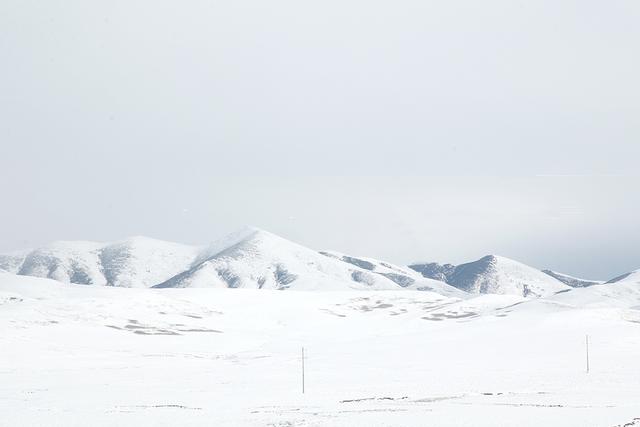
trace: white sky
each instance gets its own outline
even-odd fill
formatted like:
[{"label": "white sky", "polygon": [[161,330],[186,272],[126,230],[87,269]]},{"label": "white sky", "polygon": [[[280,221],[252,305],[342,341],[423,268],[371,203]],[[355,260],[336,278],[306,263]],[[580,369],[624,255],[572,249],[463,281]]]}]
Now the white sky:
[{"label": "white sky", "polygon": [[177,241],[204,243],[249,222],[308,245],[407,262],[420,259],[460,262],[489,253],[500,253],[540,267],[550,267],[570,273],[605,278],[640,267],[638,172],[640,139],[640,3],[636,1],[351,1],[111,1],[107,2],[3,0],[0,4],[0,201],[0,251],[38,245],[54,239],[114,240],[135,233]]}]

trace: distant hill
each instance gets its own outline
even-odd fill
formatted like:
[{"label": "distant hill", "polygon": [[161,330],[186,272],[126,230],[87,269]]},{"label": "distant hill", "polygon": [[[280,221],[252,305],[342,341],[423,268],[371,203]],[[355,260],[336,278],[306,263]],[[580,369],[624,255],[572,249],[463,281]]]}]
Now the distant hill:
[{"label": "distant hill", "polygon": [[550,270],[541,270],[546,274],[553,277],[571,287],[575,288],[586,287],[604,283],[603,281],[599,281],[587,280],[578,278],[568,275]]},{"label": "distant hill", "polygon": [[248,229],[224,240],[223,244],[218,243],[203,252],[195,263],[187,270],[155,286],[161,288],[205,287],[234,288],[316,290],[341,290],[360,289],[399,290],[406,287],[389,277],[372,271],[367,265],[347,262],[315,251],[263,230],[255,229]]},{"label": "distant hill", "polygon": [[455,266],[447,264],[443,265],[432,263],[410,265],[411,268],[430,278],[443,278],[445,282],[461,290],[474,294],[507,294],[520,295],[526,297],[539,297],[552,295],[560,291],[571,289],[566,284],[534,268],[508,258],[494,255],[488,255],[476,261]]},{"label": "distant hill", "polygon": [[171,277],[189,267],[199,252],[199,248],[143,237],[134,237],[114,243],[101,243],[77,241],[61,241],[18,255],[0,255],[0,268],[16,274],[52,279],[67,283],[124,287],[150,287]]}]

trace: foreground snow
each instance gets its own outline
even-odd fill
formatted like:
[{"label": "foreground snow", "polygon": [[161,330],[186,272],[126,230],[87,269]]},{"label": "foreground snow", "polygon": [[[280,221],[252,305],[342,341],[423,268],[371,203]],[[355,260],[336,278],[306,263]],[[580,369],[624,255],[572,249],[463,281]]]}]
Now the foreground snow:
[{"label": "foreground snow", "polygon": [[[286,292],[242,289],[137,289],[72,286],[49,280],[0,274],[0,424],[13,426],[50,425],[73,426],[151,425],[280,426],[496,426],[612,426],[625,424],[640,416],[640,293],[634,281],[566,291],[547,299],[529,300],[513,295],[485,295],[463,300],[427,292],[409,291]],[[300,351],[306,348],[306,394],[301,394]],[[584,334],[590,334],[591,373],[585,373]]]}]

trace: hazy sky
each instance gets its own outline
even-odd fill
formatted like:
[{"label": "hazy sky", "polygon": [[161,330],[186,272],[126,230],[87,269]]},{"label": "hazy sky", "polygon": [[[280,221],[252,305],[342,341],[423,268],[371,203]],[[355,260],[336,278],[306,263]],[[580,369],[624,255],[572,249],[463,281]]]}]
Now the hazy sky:
[{"label": "hazy sky", "polygon": [[205,243],[248,222],[318,249],[328,248],[402,262],[425,260],[461,262],[492,252],[574,274],[604,279],[640,267],[640,54],[640,1],[497,1],[240,1],[52,1],[2,0],[0,12],[0,251],[35,246],[56,239],[115,240],[134,233],[189,243]]}]

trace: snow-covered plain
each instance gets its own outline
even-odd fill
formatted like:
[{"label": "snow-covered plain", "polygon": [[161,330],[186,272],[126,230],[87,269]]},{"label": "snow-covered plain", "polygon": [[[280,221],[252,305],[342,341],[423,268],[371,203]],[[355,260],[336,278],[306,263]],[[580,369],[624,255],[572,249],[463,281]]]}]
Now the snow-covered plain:
[{"label": "snow-covered plain", "polygon": [[[640,419],[640,286],[634,275],[615,283],[570,290],[545,298],[528,299],[515,295],[482,295],[461,299],[424,291],[391,291],[379,290],[316,292],[243,289],[147,289],[70,285],[51,280],[0,272],[0,426],[132,426],[153,425],[178,426],[620,426]],[[306,350],[306,394],[301,394],[301,347]],[[590,372],[586,374],[585,335],[590,337]]]}]

